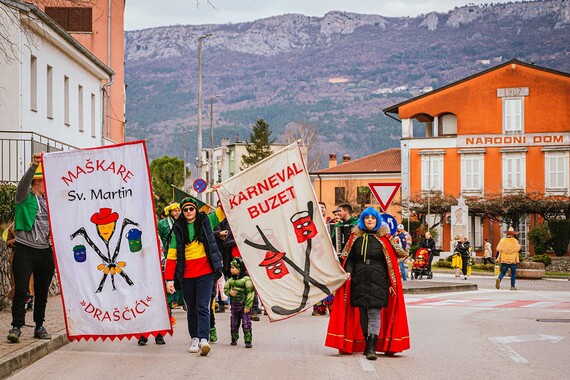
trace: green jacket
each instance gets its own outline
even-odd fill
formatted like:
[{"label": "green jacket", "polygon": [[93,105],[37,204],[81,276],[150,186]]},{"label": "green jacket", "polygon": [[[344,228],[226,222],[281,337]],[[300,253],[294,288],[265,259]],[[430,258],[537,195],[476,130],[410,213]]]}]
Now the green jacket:
[{"label": "green jacket", "polygon": [[351,216],[348,221],[342,221],[342,220],[336,223],[335,224],[333,230],[332,228],[331,237],[331,238],[334,243],[335,239],[336,231],[336,227],[340,226],[347,225],[353,226],[357,224],[358,218],[354,217],[356,216]]},{"label": "green jacket", "polygon": [[[226,295],[231,297],[231,302],[244,302],[244,308],[252,309],[255,292],[253,284],[249,276],[248,275],[238,278],[230,277],[226,283],[224,287],[224,292]],[[235,296],[231,296],[230,291],[231,289],[235,290],[238,294]]]}]

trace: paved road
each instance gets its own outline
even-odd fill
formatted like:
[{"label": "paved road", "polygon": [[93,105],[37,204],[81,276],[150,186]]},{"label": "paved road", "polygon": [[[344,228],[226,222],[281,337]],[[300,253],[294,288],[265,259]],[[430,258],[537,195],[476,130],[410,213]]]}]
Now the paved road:
[{"label": "paved road", "polygon": [[375,362],[368,361],[361,355],[341,356],[323,345],[328,317],[312,317],[309,312],[282,322],[271,323],[266,319],[254,323],[254,347],[248,350],[241,345],[229,346],[229,313],[218,314],[218,322],[220,339],[206,358],[187,352],[189,340],[182,310],[174,312],[178,320],[173,337],[168,337],[166,346],[158,346],[151,342],[146,347],[138,347],[134,341],[112,342],[74,342],[47,356],[14,375],[13,379],[62,379],[73,378],[96,379],[105,377],[144,378],[166,377],[172,379],[200,376],[204,377],[231,376],[235,379],[276,379],[311,378],[344,379],[348,378],[371,379],[381,378],[396,379],[471,379],[507,377],[523,379],[550,378],[565,378],[570,371],[567,355],[570,350],[570,282],[566,280],[517,280],[518,291],[508,291],[508,284],[500,291],[494,289],[494,277],[476,276],[466,280],[457,280],[450,274],[436,274],[433,280],[414,280],[418,286],[432,282],[459,283],[477,283],[479,290],[462,292],[407,294],[406,299],[411,336],[412,348],[396,358],[381,357]]}]

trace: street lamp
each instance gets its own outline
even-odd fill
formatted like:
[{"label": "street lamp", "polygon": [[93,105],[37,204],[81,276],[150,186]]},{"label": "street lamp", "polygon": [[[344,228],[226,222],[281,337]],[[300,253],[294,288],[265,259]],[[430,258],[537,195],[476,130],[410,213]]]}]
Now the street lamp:
[{"label": "street lamp", "polygon": [[183,187],[185,192],[187,192],[186,184],[187,172],[187,141],[186,134],[193,131],[193,129],[189,129],[184,131],[183,131],[184,151],[184,172]]},{"label": "street lamp", "polygon": [[[213,103],[215,99],[219,98],[219,94],[215,96],[210,98],[210,146],[209,169],[210,190],[214,183],[213,177],[214,173],[213,165],[214,161],[213,158],[214,152],[213,129]],[[210,193],[210,204],[214,203],[213,202],[213,192]]]},{"label": "street lamp", "polygon": [[[197,135],[198,147],[198,160],[196,164],[199,172],[201,172],[202,162],[202,129],[201,125],[202,117],[202,41],[206,38],[212,36],[212,33],[207,33],[198,37],[198,125],[197,129],[198,137]],[[202,199],[200,192],[200,199]]]}]

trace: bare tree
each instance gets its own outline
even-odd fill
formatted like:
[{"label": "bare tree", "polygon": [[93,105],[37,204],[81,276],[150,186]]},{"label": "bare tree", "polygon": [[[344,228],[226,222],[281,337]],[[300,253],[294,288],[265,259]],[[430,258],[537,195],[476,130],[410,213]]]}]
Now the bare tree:
[{"label": "bare tree", "polygon": [[307,156],[306,161],[308,171],[310,172],[318,170],[319,164],[323,157],[323,153],[316,141],[319,137],[317,128],[315,125],[304,123],[290,123],[285,127],[285,131],[281,138],[287,143],[291,143],[297,140],[301,141],[301,145],[305,148]]}]

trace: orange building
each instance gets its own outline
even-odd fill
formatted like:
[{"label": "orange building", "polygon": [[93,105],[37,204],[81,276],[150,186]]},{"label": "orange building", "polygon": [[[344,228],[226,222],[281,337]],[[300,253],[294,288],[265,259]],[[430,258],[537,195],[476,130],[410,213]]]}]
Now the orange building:
[{"label": "orange building", "polygon": [[[540,192],[545,195],[570,195],[569,173],[570,133],[570,74],[548,69],[514,59],[441,88],[384,109],[385,114],[396,114],[402,123],[401,151],[402,159],[402,198],[407,199],[436,194],[469,197],[484,197],[495,194]],[[468,230],[471,243],[480,251],[484,238],[490,238],[493,247],[497,244],[506,226],[470,214]],[[510,223],[520,231],[519,239],[525,254],[529,252],[527,234],[532,220],[528,215]],[[439,240],[444,250],[448,250],[451,237],[450,218],[445,218]]]},{"label": "orange building", "polygon": [[[310,173],[314,188],[318,199],[326,204],[328,216],[332,216],[332,212],[339,204],[347,202],[351,204],[356,212],[360,212],[362,208],[371,206],[380,210],[378,202],[373,195],[369,187],[370,183],[401,183],[400,166],[400,148],[394,148],[353,160],[347,155],[343,156],[343,160],[339,165],[335,154],[329,155],[329,168]],[[393,204],[386,211],[400,221],[400,207]],[[394,197],[394,202],[400,200],[400,191]]]},{"label": "orange building", "polygon": [[30,0],[61,26],[89,51],[114,71],[113,81],[102,84],[104,91],[104,110],[103,136],[111,143],[124,142],[125,118],[125,93],[124,70],[124,13],[126,0],[95,0],[76,2],[61,0]]}]

